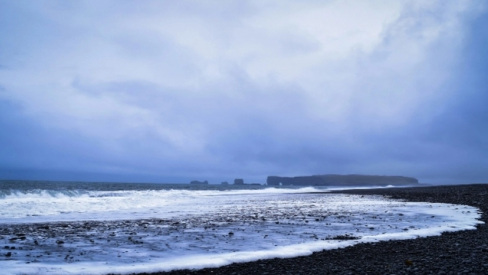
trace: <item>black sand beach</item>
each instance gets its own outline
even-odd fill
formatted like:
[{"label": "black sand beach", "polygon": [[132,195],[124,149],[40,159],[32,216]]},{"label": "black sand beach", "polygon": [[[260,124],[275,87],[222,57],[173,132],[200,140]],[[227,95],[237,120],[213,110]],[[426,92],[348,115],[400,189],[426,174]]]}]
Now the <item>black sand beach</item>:
[{"label": "black sand beach", "polygon": [[411,201],[463,204],[478,207],[483,212],[482,221],[486,223],[478,226],[476,230],[469,230],[443,234],[439,236],[409,240],[359,244],[354,246],[341,249],[318,252],[309,256],[283,259],[262,260],[254,262],[234,264],[218,268],[209,268],[198,270],[182,270],[159,274],[305,274],[488,274],[488,184],[474,184],[470,185],[442,186],[426,187],[341,191],[339,193],[384,195],[396,199]]}]

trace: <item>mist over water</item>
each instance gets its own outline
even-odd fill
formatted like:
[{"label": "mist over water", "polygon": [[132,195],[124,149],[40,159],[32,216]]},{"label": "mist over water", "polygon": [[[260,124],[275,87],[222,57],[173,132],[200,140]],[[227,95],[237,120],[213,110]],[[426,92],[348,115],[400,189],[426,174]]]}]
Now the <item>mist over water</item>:
[{"label": "mist over water", "polygon": [[1,260],[0,264],[7,273],[60,273],[71,272],[80,273],[137,272],[218,266],[230,263],[277,257],[290,257],[309,254],[316,251],[347,246],[362,242],[412,238],[439,234],[444,231],[471,229],[478,223],[479,214],[476,208],[456,205],[425,203],[415,203],[391,200],[378,196],[365,196],[324,193],[325,189],[307,188],[296,189],[255,187],[251,189],[216,186],[121,184],[89,184],[83,189],[71,183],[50,183],[44,190],[41,183],[26,183],[23,187],[16,189],[2,184],[0,200],[0,246],[9,251],[12,255]]}]

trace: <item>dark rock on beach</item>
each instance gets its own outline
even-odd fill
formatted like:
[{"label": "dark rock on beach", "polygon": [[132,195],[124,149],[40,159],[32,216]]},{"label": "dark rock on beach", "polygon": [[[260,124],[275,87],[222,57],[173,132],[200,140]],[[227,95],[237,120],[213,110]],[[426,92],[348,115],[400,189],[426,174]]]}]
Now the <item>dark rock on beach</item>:
[{"label": "dark rock on beach", "polygon": [[471,185],[400,188],[339,191],[343,193],[373,195],[381,195],[397,199],[412,201],[462,204],[477,207],[482,211],[482,220],[485,224],[478,225],[476,230],[469,230],[447,233],[437,236],[407,240],[372,243],[363,243],[347,248],[318,252],[308,256],[292,258],[263,260],[252,262],[227,265],[219,268],[209,268],[198,270],[179,270],[171,272],[158,274],[488,274],[488,215],[488,184],[475,184]]}]

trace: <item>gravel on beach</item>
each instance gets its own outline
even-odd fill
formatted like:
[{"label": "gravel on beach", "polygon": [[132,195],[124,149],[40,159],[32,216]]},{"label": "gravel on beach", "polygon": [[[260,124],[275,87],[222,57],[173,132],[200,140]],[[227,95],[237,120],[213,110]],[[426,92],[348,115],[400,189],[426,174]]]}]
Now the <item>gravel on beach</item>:
[{"label": "gravel on beach", "polygon": [[371,195],[381,195],[396,199],[410,201],[461,204],[477,207],[482,211],[482,220],[485,224],[478,225],[476,230],[469,230],[447,233],[437,236],[407,240],[372,243],[361,243],[347,248],[317,252],[309,256],[281,259],[260,260],[253,262],[232,264],[218,268],[208,268],[197,270],[179,270],[154,274],[301,274],[488,274],[488,184],[470,184],[472,185],[435,186],[404,188],[370,189],[358,190],[336,191],[340,193]]}]

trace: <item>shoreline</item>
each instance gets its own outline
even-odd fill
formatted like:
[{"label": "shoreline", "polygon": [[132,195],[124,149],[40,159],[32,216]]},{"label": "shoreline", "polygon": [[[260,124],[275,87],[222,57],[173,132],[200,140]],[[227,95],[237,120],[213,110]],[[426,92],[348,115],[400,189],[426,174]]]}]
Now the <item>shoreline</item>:
[{"label": "shoreline", "polygon": [[171,274],[175,275],[190,274],[353,274],[455,274],[463,273],[468,274],[488,274],[488,184],[469,184],[461,185],[425,186],[398,188],[362,189],[332,191],[332,193],[367,195],[380,195],[395,199],[416,202],[446,203],[467,205],[479,208],[482,212],[481,219],[485,224],[478,225],[476,230],[468,230],[442,233],[442,235],[406,240],[371,243],[362,243],[341,249],[329,250],[314,253],[308,256],[289,258],[279,258],[242,263],[237,263],[215,268],[208,268],[196,270],[177,270],[169,272],[145,273],[139,274]]}]

